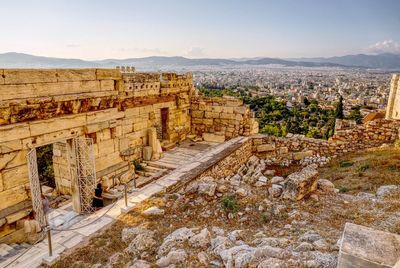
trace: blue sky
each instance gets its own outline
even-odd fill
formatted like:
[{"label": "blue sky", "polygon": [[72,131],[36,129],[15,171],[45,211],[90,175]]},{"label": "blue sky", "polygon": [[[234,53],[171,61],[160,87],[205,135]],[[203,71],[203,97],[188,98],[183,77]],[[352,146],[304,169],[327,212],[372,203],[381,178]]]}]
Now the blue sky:
[{"label": "blue sky", "polygon": [[231,58],[264,56],[271,57],[295,57],[332,56],[357,53],[400,52],[400,0],[215,0],[97,0],[0,0],[0,22],[1,28],[0,53],[14,51],[46,56],[92,59],[138,57],[155,55],[197,57],[215,57]]}]

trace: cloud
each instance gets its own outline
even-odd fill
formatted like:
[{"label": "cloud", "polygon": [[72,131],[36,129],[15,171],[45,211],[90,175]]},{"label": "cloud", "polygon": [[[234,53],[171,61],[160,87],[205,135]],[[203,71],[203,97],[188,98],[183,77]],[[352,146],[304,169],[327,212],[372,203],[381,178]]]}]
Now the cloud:
[{"label": "cloud", "polygon": [[400,53],[400,43],[392,40],[383,40],[385,41],[378,42],[372,45],[367,48],[367,51],[373,53],[383,53],[387,52],[392,53]]},{"label": "cloud", "polygon": [[192,57],[203,57],[204,55],[204,49],[199,47],[191,47],[185,51],[184,54],[185,56]]}]

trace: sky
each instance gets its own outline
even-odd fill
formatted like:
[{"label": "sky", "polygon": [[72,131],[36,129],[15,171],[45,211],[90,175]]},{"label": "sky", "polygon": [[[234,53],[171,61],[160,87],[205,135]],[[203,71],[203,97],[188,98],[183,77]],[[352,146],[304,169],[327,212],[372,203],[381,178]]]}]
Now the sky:
[{"label": "sky", "polygon": [[400,0],[139,0],[0,0],[0,53],[11,52],[19,52],[43,56],[86,59],[127,58],[154,56],[183,56],[191,58],[209,57],[214,58],[275,57],[281,58],[335,56],[360,53],[400,52]]}]

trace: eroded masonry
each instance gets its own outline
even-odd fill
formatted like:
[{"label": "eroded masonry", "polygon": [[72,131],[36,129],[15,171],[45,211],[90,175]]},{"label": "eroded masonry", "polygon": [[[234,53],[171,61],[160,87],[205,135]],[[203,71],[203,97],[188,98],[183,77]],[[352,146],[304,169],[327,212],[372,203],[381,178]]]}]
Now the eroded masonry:
[{"label": "eroded masonry", "polygon": [[20,220],[27,216],[35,205],[34,199],[40,198],[40,194],[32,183],[32,179],[38,179],[36,163],[36,149],[52,144],[52,155],[56,192],[71,195],[74,209],[78,212],[84,210],[85,202],[81,195],[86,190],[82,184],[82,179],[95,178],[106,186],[111,184],[115,175],[125,173],[133,168],[131,162],[161,158],[162,151],[172,147],[192,134],[198,135],[208,141],[222,141],[237,136],[245,136],[258,132],[258,126],[251,111],[240,100],[227,98],[205,98],[197,96],[190,73],[181,75],[173,73],[138,73],[131,68],[119,69],[56,69],[42,70],[0,69],[0,241],[8,243],[19,240],[23,236]]}]

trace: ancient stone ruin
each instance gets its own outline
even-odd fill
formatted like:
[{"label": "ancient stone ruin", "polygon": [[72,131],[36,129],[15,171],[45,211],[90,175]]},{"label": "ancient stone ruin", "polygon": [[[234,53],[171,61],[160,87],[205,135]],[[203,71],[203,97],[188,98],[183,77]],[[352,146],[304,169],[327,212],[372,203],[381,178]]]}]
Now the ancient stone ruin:
[{"label": "ancient stone ruin", "polygon": [[[398,76],[393,77],[387,118],[372,120],[360,125],[341,120],[336,121],[335,135],[330,140],[319,140],[291,134],[281,137],[258,134],[258,125],[251,110],[240,100],[232,97],[210,98],[199,96],[193,85],[191,74],[159,73],[137,73],[133,67],[120,67],[116,69],[102,69],[0,70],[0,245],[17,243],[25,240],[21,222],[33,209],[39,221],[44,221],[40,194],[48,192],[38,173],[41,148],[50,145],[55,184],[52,193],[71,196],[74,212],[90,212],[92,193],[97,181],[107,188],[118,187],[124,189],[123,184],[134,181],[142,163],[157,162],[167,157],[169,150],[189,139],[191,143],[187,149],[198,141],[210,142],[213,146],[185,161],[174,163],[175,159],[165,162],[173,171],[150,178],[137,194],[132,194],[134,206],[140,206],[143,202],[158,198],[163,207],[153,204],[140,211],[145,220],[167,220],[171,223],[193,219],[193,214],[201,221],[224,220],[216,223],[225,224],[227,220],[240,229],[230,230],[219,226],[195,228],[182,226],[165,235],[162,230],[150,230],[143,227],[124,228],[121,235],[123,243],[128,244],[123,253],[132,257],[127,267],[152,267],[146,258],[162,268],[171,265],[187,265],[194,259],[206,267],[210,265],[232,267],[298,267],[302,265],[309,267],[347,267],[355,263],[361,263],[367,267],[389,267],[399,261],[399,251],[388,258],[383,254],[374,256],[380,247],[396,248],[399,240],[398,236],[347,223],[339,242],[335,239],[343,230],[319,228],[319,220],[328,225],[348,209],[349,204],[354,204],[357,213],[373,212],[388,223],[392,214],[384,212],[381,207],[397,207],[397,200],[385,199],[400,192],[398,185],[381,186],[375,193],[362,193],[356,196],[341,194],[329,180],[320,178],[318,168],[327,164],[331,159],[344,154],[392,143],[398,138],[400,123],[396,120]],[[109,217],[105,223],[100,223],[69,246],[58,244],[62,250],[79,245],[83,241],[117,218]],[[118,252],[109,259],[109,267],[113,266],[123,254]],[[236,211],[236,202],[244,199],[243,211]],[[262,223],[254,221],[256,213],[262,213]],[[324,205],[336,213],[331,215],[324,209]],[[176,151],[184,158],[189,156],[180,151]],[[62,229],[57,238],[64,235]]]},{"label": "ancient stone ruin", "polygon": [[[85,190],[79,182],[79,178],[76,174],[77,166],[85,161],[93,175],[106,186],[115,185],[115,176],[123,174],[121,184],[133,178],[127,172],[133,169],[132,161],[140,161],[160,158],[163,150],[174,147],[176,143],[186,139],[188,135],[195,134],[209,141],[220,141],[241,135],[249,135],[258,131],[252,112],[237,99],[204,99],[197,96],[190,73],[180,75],[173,73],[139,73],[130,67],[121,67],[117,69],[50,69],[46,70],[16,69],[0,69],[0,235],[6,243],[20,240],[22,234],[18,222],[32,211],[32,201],[38,193],[32,192],[34,185],[30,184],[29,176],[35,169],[34,164],[29,166],[27,154],[34,149],[51,144],[53,153],[53,163],[56,191],[60,194],[71,195],[74,208],[78,213],[84,209],[80,195]],[[92,152],[78,163],[76,155],[80,152],[84,153],[85,148],[77,147],[83,137],[94,144],[86,148]],[[32,161],[37,161],[33,155]]]}]

